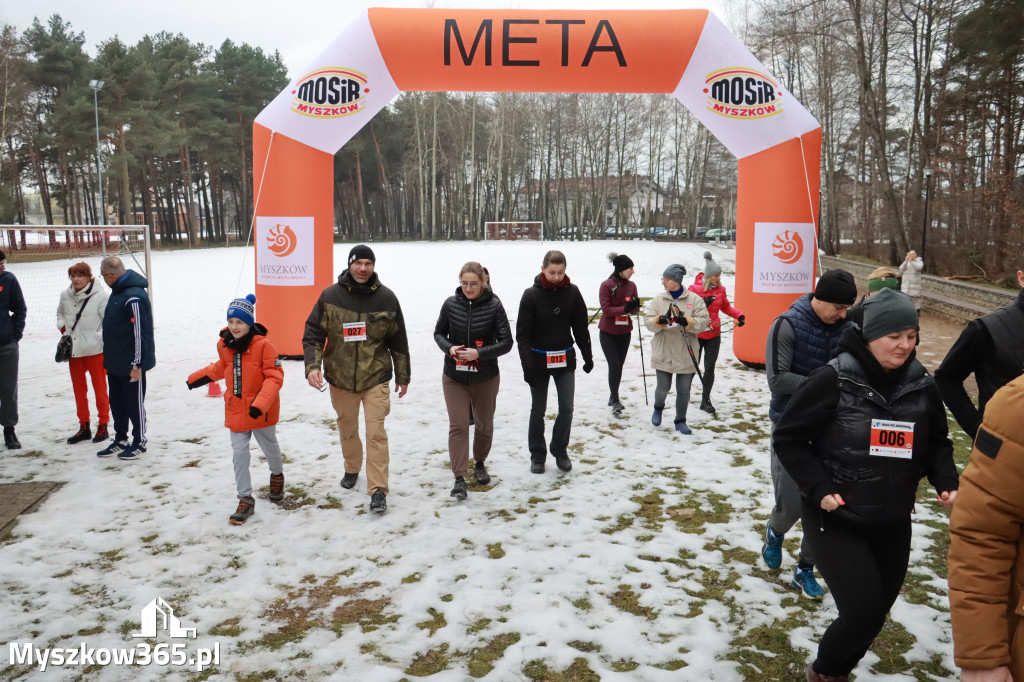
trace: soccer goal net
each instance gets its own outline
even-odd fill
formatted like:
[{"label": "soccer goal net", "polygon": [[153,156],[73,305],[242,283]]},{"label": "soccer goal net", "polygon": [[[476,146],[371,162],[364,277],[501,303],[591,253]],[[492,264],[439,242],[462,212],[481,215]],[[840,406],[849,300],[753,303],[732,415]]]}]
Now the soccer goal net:
[{"label": "soccer goal net", "polygon": [[149,227],[144,225],[72,226],[46,226],[0,225],[0,249],[6,254],[8,271],[15,275],[22,289],[28,308],[25,333],[25,338],[50,338],[56,336],[56,314],[60,293],[70,285],[67,268],[81,261],[87,263],[100,286],[106,286],[99,276],[102,258],[112,255],[120,257],[127,268],[137,271],[149,280],[151,297],[153,288]]},{"label": "soccer goal net", "polygon": [[485,222],[485,240],[534,240],[539,241],[543,240],[543,222],[538,221],[516,222],[498,221],[494,222]]}]

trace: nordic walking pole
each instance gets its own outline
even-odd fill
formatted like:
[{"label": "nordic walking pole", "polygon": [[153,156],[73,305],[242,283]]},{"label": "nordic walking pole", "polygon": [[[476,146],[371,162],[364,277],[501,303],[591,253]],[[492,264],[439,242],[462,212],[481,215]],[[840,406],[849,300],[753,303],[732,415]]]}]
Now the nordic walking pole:
[{"label": "nordic walking pole", "polygon": [[[686,347],[693,363],[697,375],[703,387],[705,384],[702,374],[699,368],[697,359],[693,351],[688,342],[688,334],[686,330],[685,324],[680,327],[684,338],[684,344]],[[678,308],[674,304],[671,308],[675,308],[676,313],[680,312]],[[676,315],[677,317],[681,317],[681,315]]]},{"label": "nordic walking pole", "polygon": [[641,363],[645,393],[645,405],[649,406],[647,385],[646,380],[645,364],[644,360],[642,334],[639,309],[638,309],[636,314],[638,334],[640,346]]}]

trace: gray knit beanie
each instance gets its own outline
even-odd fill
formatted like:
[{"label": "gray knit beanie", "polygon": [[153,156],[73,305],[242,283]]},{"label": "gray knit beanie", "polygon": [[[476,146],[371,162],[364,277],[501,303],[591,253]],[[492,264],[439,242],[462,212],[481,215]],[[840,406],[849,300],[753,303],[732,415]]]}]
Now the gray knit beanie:
[{"label": "gray knit beanie", "polygon": [[708,278],[722,273],[722,269],[720,265],[715,262],[710,251],[705,251],[703,256],[705,260],[704,274],[705,278]]},{"label": "gray knit beanie", "polygon": [[863,304],[863,320],[861,337],[867,342],[871,342],[889,334],[912,328],[919,329],[919,316],[916,308],[912,300],[907,294],[884,288],[866,299]]},{"label": "gray knit beanie", "polygon": [[663,274],[663,277],[674,281],[681,285],[686,274],[686,270],[684,266],[679,264],[674,264],[667,267]]}]

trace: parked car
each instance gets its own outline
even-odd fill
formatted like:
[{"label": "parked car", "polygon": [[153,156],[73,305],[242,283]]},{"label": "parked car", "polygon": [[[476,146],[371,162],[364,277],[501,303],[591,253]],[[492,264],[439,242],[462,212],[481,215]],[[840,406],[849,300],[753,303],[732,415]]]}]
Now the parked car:
[{"label": "parked car", "polygon": [[648,228],[648,235],[653,239],[662,239],[667,238],[668,232],[667,228],[663,227],[654,226]]},{"label": "parked car", "polygon": [[724,240],[729,239],[728,230],[721,228],[708,229],[703,236],[707,239],[717,239]]},{"label": "parked car", "polygon": [[696,229],[695,236],[699,238],[704,237],[709,229],[709,226],[698,226]]}]

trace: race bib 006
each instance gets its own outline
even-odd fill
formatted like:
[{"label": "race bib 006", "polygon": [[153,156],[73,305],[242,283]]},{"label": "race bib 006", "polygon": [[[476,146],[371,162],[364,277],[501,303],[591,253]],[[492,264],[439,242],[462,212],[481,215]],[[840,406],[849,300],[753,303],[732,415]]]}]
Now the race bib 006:
[{"label": "race bib 006", "polygon": [[892,457],[906,459],[911,459],[912,455],[914,432],[914,422],[893,421],[877,419],[871,419],[871,437],[869,449],[869,455],[873,456]]}]

